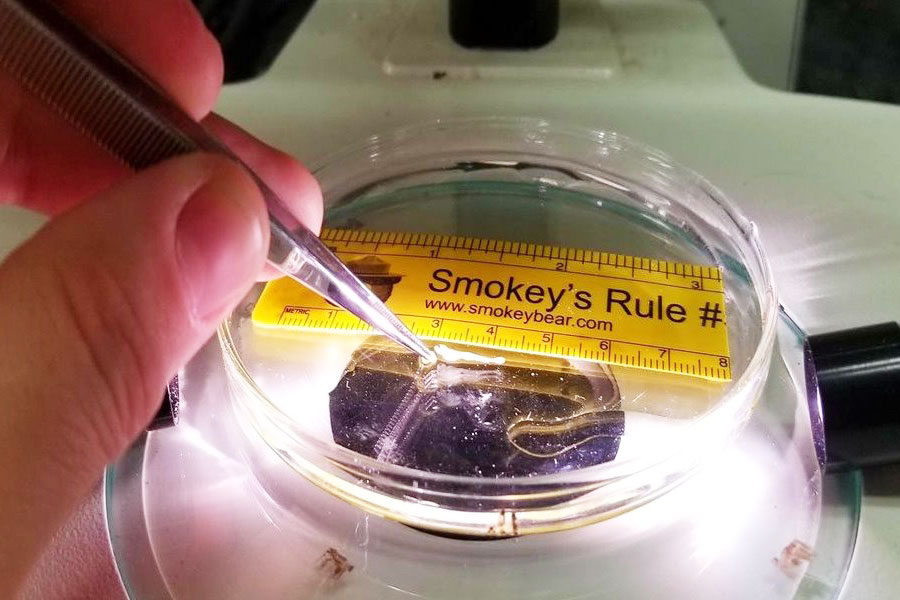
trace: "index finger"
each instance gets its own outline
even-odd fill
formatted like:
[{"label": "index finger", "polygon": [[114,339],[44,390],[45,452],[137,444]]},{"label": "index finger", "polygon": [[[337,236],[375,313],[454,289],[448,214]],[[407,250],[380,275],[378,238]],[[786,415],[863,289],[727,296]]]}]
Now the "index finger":
[{"label": "index finger", "polygon": [[187,0],[57,0],[57,4],[69,15],[140,68],[166,91],[195,119],[200,119],[211,110],[221,86],[223,70],[222,56],[217,41],[208,30],[193,5]]},{"label": "index finger", "polygon": [[[19,84],[0,69],[0,203],[15,203],[50,214],[63,212],[126,176],[128,170],[110,154],[36,99],[29,98]],[[198,119],[208,113],[220,89],[222,61],[218,45],[188,0],[58,0],[62,10],[97,38],[111,46],[158,83],[163,90],[191,116]]]}]

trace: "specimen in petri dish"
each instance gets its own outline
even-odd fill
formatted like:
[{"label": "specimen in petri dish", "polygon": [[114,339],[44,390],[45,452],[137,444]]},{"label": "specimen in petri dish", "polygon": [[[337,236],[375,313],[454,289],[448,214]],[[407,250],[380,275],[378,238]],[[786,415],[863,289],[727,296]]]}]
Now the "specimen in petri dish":
[{"label": "specimen in petri dish", "polygon": [[563,372],[550,365],[483,364],[461,361],[422,367],[415,355],[388,350],[362,348],[355,354],[341,379],[330,394],[331,423],[335,441],[344,447],[379,460],[436,473],[482,477],[517,477],[553,473],[600,464],[615,458],[624,426],[616,382],[607,369],[598,364],[588,373]]}]

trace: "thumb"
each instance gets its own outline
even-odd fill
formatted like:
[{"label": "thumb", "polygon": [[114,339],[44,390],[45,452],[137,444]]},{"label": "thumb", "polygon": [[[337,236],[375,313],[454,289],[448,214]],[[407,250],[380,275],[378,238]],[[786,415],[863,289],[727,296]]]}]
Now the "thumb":
[{"label": "thumb", "polygon": [[0,265],[0,427],[0,572],[0,597],[5,583],[15,585],[48,538],[95,481],[105,464],[115,458],[146,424],[157,408],[164,384],[212,334],[216,325],[252,284],[264,264],[269,227],[260,193],[244,169],[222,157],[194,155],[169,161],[143,172],[53,221]]}]

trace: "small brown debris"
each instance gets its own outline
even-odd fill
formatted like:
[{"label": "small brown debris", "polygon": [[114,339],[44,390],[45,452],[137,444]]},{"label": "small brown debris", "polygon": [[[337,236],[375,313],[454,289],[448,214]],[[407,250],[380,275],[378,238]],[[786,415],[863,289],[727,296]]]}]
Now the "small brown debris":
[{"label": "small brown debris", "polygon": [[496,524],[488,527],[487,531],[487,535],[497,537],[504,537],[519,536],[519,531],[516,512],[514,510],[500,509],[497,515],[497,520]]},{"label": "small brown debris", "polygon": [[773,559],[774,564],[784,573],[791,577],[796,577],[802,574],[804,566],[813,558],[814,554],[812,547],[802,541],[795,539],[784,548],[778,558]]},{"label": "small brown debris", "polygon": [[354,569],[354,565],[349,562],[346,557],[333,547],[329,547],[321,556],[318,565],[319,569],[327,574],[328,578],[333,581],[336,581]]}]

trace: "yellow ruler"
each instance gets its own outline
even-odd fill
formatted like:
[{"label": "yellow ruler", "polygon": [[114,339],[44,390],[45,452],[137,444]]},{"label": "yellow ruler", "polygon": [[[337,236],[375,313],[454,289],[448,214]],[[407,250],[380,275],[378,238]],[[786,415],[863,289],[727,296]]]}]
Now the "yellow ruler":
[{"label": "yellow ruler", "polygon": [[[668,262],[596,251],[514,242],[441,235],[326,229],[320,237],[362,279],[413,332],[423,338],[553,356],[583,359],[727,381],[731,379],[722,275],[718,267]],[[286,329],[370,334],[371,328],[352,315],[336,307],[287,277],[267,283],[251,315],[256,326]]]}]

